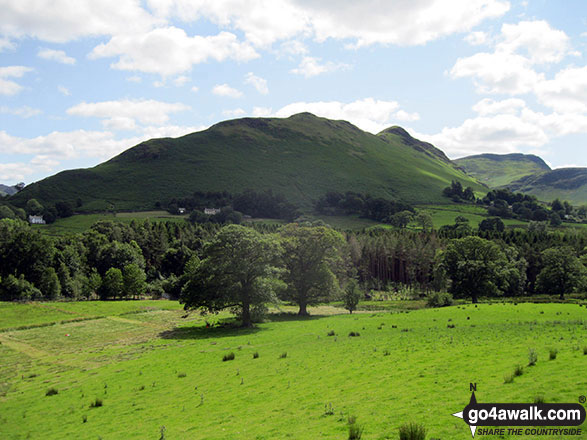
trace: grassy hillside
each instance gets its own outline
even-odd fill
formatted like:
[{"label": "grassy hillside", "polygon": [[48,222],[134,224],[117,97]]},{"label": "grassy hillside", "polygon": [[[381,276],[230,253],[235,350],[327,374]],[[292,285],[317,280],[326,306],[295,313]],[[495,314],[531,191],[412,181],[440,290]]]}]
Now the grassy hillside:
[{"label": "grassy hillside", "polygon": [[[470,439],[469,426],[450,415],[463,409],[470,399],[469,382],[477,383],[477,399],[481,402],[522,403],[542,397],[546,402],[575,402],[587,387],[585,346],[587,338],[584,307],[574,304],[485,304],[421,310],[404,313],[376,312],[332,315],[343,311],[328,307],[315,308],[309,320],[278,314],[254,329],[206,328],[201,317],[185,318],[177,303],[161,301],[114,302],[0,304],[0,343],[0,438],[5,439],[210,439],[348,439],[347,417],[353,414],[364,429],[362,440],[398,439],[398,426],[413,421],[426,425],[429,439]],[[520,364],[524,373],[507,384],[504,380]],[[537,365],[528,368],[528,349],[538,352]],[[505,436],[498,438],[528,440],[536,436]],[[558,350],[556,359],[549,361],[549,349]],[[223,355],[233,352],[234,360],[222,362]],[[14,325],[46,326],[16,329]],[[45,395],[52,387],[58,394]],[[358,332],[361,336],[349,337],[349,332]],[[575,439],[587,439],[584,431]],[[92,407],[98,398],[103,405]]]},{"label": "grassy hillside", "polygon": [[541,158],[533,155],[517,154],[508,154],[504,155],[492,154],[481,154],[462,158],[454,160],[454,163],[461,167],[470,175],[492,188],[507,185],[514,181],[526,176],[539,174],[551,169]]},{"label": "grassy hillside", "polygon": [[31,197],[47,205],[61,200],[74,203],[79,197],[82,201],[81,211],[112,209],[152,209],[157,201],[164,203],[174,197],[185,197],[196,191],[226,191],[238,193],[248,188],[256,190],[270,189],[285,196],[289,201],[308,211],[317,198],[329,191],[354,191],[392,199],[400,199],[416,203],[445,202],[440,192],[454,179],[483,192],[483,186],[441,157],[414,147],[411,137],[391,132],[374,135],[362,131],[346,121],[334,121],[303,113],[285,119],[269,118],[247,118],[222,122],[204,131],[177,138],[153,139],[133,147],[114,158],[93,168],[66,171],[30,185],[11,199],[13,203],[22,205]]},{"label": "grassy hillside", "polygon": [[587,204],[587,168],[561,168],[536,175],[530,175],[513,182],[508,185],[512,190],[526,192],[537,196],[539,200],[551,201],[557,198],[568,201],[576,205],[583,205]]}]

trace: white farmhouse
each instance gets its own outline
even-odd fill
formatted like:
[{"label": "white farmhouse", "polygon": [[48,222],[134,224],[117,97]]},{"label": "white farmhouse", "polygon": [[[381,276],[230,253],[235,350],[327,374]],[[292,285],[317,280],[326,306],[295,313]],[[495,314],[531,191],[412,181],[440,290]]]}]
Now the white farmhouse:
[{"label": "white farmhouse", "polygon": [[45,219],[44,221],[43,216],[29,215],[29,223],[32,224],[46,224]]},{"label": "white farmhouse", "polygon": [[215,215],[221,212],[219,208],[205,208],[204,210],[204,214],[211,215]]}]

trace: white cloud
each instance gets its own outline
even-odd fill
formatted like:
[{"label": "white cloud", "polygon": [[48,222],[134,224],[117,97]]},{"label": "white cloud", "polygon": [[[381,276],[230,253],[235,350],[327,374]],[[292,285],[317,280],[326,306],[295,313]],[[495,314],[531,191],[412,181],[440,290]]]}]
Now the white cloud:
[{"label": "white cloud", "polygon": [[20,92],[23,88],[22,86],[14,81],[5,78],[21,78],[24,74],[33,70],[33,69],[28,67],[22,66],[7,66],[5,67],[0,67],[0,95],[14,95]]},{"label": "white cloud", "polygon": [[483,116],[494,114],[518,114],[526,105],[525,101],[521,99],[513,98],[500,101],[495,101],[489,98],[485,98],[474,105],[472,109],[480,115]]},{"label": "white cloud", "polygon": [[578,112],[583,113],[587,112],[587,66],[581,67],[572,67],[559,71],[552,80],[545,81],[539,84],[536,91],[538,98],[543,104],[560,112]]},{"label": "white cloud", "polygon": [[48,60],[56,61],[60,63],[65,64],[72,65],[76,63],[75,58],[68,56],[64,51],[60,50],[56,50],[45,48],[38,50],[38,57]]},{"label": "white cloud", "polygon": [[28,164],[20,162],[22,163],[0,163],[0,181],[5,182],[14,182],[25,181],[26,177],[34,173],[34,169]]},{"label": "white cloud", "polygon": [[295,40],[291,40],[285,42],[281,44],[280,48],[280,52],[283,54],[292,56],[297,55],[305,55],[309,52],[307,48],[301,41]]},{"label": "white cloud", "polygon": [[222,32],[214,36],[188,36],[184,30],[174,27],[156,28],[143,34],[123,34],[112,37],[109,42],[96,46],[90,54],[90,58],[118,57],[118,61],[111,65],[114,69],[137,71],[160,74],[164,77],[183,73],[189,71],[193,65],[210,60],[223,61],[229,59],[240,61],[248,61],[259,56],[249,43],[238,42],[236,35],[228,32]]},{"label": "white cloud", "polygon": [[193,93],[197,93],[199,91],[199,87],[195,86],[194,86],[190,89]]},{"label": "white cloud", "polygon": [[489,35],[485,32],[480,31],[476,31],[468,34],[464,39],[467,42],[472,45],[482,45],[486,44],[489,40]]},{"label": "white cloud", "polygon": [[569,37],[562,31],[553,28],[545,21],[524,21],[516,24],[503,24],[501,30],[501,40],[496,47],[496,52],[501,52],[512,53],[522,51],[528,58],[532,64],[539,63],[553,63],[560,62],[566,55],[575,54],[571,50]]},{"label": "white cloud", "polygon": [[183,76],[178,76],[178,77],[174,79],[174,84],[178,87],[180,87],[184,85],[191,80],[189,79],[191,78],[181,75]]},{"label": "white cloud", "polygon": [[260,93],[265,95],[269,93],[269,91],[266,80],[253,74],[252,72],[248,72],[245,77],[245,83],[250,84]]},{"label": "white cloud", "polygon": [[23,106],[15,108],[11,108],[6,106],[0,106],[0,113],[6,114],[10,114],[24,118],[29,118],[41,114],[42,112],[41,110],[27,106]]},{"label": "white cloud", "polygon": [[71,94],[70,90],[64,86],[63,85],[59,85],[57,88],[59,92],[63,94],[65,96],[70,96]]},{"label": "white cloud", "polygon": [[225,116],[228,117],[238,117],[246,114],[245,110],[244,110],[241,108],[236,108],[238,109],[229,110],[225,110],[221,113]]},{"label": "white cloud", "polygon": [[419,120],[420,118],[419,114],[417,112],[411,113],[409,113],[403,110],[398,110],[394,115],[395,119],[405,122],[411,122]]},{"label": "white cloud", "polygon": [[362,129],[373,133],[377,133],[397,122],[397,113],[400,105],[394,101],[388,101],[376,100],[372,98],[367,98],[348,103],[344,103],[336,101],[322,102],[298,102],[287,105],[276,112],[274,116],[281,117],[286,117],[303,112],[309,112],[319,116],[337,120],[345,120],[350,122]]},{"label": "white cloud", "polygon": [[266,117],[271,116],[272,112],[272,108],[262,107],[253,107],[253,111],[252,112],[253,116],[258,117]]},{"label": "white cloud", "polygon": [[133,76],[127,77],[126,80],[130,82],[136,83],[140,83],[142,82],[142,78],[139,76],[135,75]]},{"label": "white cloud", "polygon": [[6,38],[0,38],[0,52],[6,51],[10,51],[15,49],[16,47],[16,45],[8,39]]},{"label": "white cloud", "polygon": [[318,2],[311,0],[217,0],[213,2],[202,0],[148,0],[158,17],[175,18],[186,21],[194,21],[201,18],[207,18],[221,26],[234,28],[244,32],[247,39],[257,46],[267,46],[279,40],[287,40],[300,35],[313,37],[320,42],[329,39],[354,40],[354,46],[364,46],[374,44],[418,45],[450,34],[468,31],[486,19],[499,17],[509,10],[509,2],[502,0],[452,0],[449,8],[444,0],[396,0],[392,1],[370,0],[359,2],[348,0],[325,0]]},{"label": "white cloud", "polygon": [[73,5],[71,0],[3,0],[1,4],[0,25],[0,33],[6,37],[16,38],[31,37],[50,42],[63,43],[87,36],[112,35],[122,33],[134,33],[143,32],[162,21],[156,19],[140,6],[140,2],[135,0],[76,0]]},{"label": "white cloud", "polygon": [[520,55],[501,52],[497,53],[478,53],[470,57],[458,59],[450,72],[452,78],[472,77],[480,93],[493,93],[522,94],[530,92],[535,89],[538,83],[544,80],[544,75],[533,70],[528,60]]},{"label": "white cloud", "polygon": [[307,78],[334,71],[347,68],[350,66],[340,63],[327,62],[322,64],[320,63],[321,59],[319,58],[307,56],[303,58],[298,67],[290,70],[292,73],[302,75]]},{"label": "white cloud", "polygon": [[169,114],[189,110],[190,107],[181,103],[169,103],[152,100],[135,100],[121,99],[123,100],[89,103],[83,102],[68,109],[67,114],[71,115],[102,118],[105,127],[114,130],[131,130],[136,128],[136,121],[144,125],[163,124],[167,123],[170,119]]},{"label": "white cloud", "polygon": [[228,97],[233,98],[239,98],[243,96],[242,92],[236,89],[231,87],[227,84],[223,84],[219,85],[213,86],[212,93],[218,96]]}]

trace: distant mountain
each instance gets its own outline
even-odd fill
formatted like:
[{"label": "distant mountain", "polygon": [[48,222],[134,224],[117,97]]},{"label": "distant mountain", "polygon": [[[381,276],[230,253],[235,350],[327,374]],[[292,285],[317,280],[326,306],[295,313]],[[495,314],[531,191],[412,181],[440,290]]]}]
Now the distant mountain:
[{"label": "distant mountain", "polygon": [[16,187],[0,184],[0,195],[4,196],[7,195],[12,195],[16,193],[17,191]]},{"label": "distant mountain", "polygon": [[587,168],[561,168],[533,175],[526,176],[507,185],[511,190],[529,193],[537,196],[539,200],[551,201],[557,198],[568,201],[576,205],[587,205]]},{"label": "distant mountain", "polygon": [[527,176],[533,176],[551,170],[549,166],[538,156],[532,155],[515,153],[502,155],[494,154],[483,154],[465,157],[453,161],[463,169],[466,173],[493,188],[503,186]]},{"label": "distant mountain", "polygon": [[261,191],[270,189],[306,211],[313,207],[313,202],[329,191],[368,193],[373,196],[416,203],[447,203],[441,192],[453,179],[482,192],[487,191],[484,187],[453,164],[442,152],[431,145],[414,139],[400,127],[393,127],[377,135],[365,132],[348,122],[324,119],[305,112],[286,118],[246,118],[221,122],[206,130],[177,138],[152,139],[127,150],[116,157],[93,168],[66,171],[32,184],[11,198],[12,202],[22,206],[29,198],[35,198],[44,204],[82,199],[81,211],[103,210],[109,207],[116,209],[152,209],[156,202],[167,203],[170,199],[189,196],[196,191],[227,191],[236,195],[246,189]]}]

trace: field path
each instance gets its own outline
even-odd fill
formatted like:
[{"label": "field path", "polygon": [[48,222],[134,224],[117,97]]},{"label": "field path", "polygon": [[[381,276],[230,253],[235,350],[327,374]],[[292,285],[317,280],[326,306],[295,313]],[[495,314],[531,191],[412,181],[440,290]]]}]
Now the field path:
[{"label": "field path", "polygon": [[66,361],[60,359],[55,355],[31,346],[25,343],[11,339],[7,334],[0,334],[0,341],[4,346],[21,353],[33,359],[48,363],[77,368],[85,368],[87,364],[80,362],[76,362],[72,360]]}]

